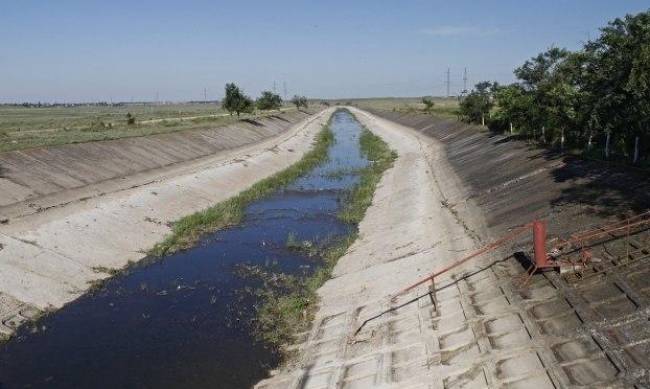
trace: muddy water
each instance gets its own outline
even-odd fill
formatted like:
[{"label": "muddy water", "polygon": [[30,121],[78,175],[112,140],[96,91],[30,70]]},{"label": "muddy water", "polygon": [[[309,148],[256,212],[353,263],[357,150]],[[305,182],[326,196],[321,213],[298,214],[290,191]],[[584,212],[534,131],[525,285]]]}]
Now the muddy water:
[{"label": "muddy water", "polygon": [[34,325],[23,327],[14,339],[0,348],[0,388],[198,388],[246,388],[264,376],[267,370],[278,363],[278,355],[253,337],[251,321],[254,316],[254,305],[260,302],[254,294],[241,292],[259,287],[259,281],[241,276],[238,267],[242,264],[266,266],[293,275],[309,274],[319,266],[319,259],[288,250],[285,244],[290,233],[300,240],[316,242],[328,241],[349,233],[352,227],[339,221],[336,216],[346,192],[359,180],[354,171],[368,163],[359,151],[360,126],[348,112],[337,111],[331,124],[336,141],[329,150],[329,160],[296,181],[293,185],[247,207],[244,220],[240,226],[206,236],[197,247],[146,266],[141,266],[110,280],[98,291],[80,299]]}]

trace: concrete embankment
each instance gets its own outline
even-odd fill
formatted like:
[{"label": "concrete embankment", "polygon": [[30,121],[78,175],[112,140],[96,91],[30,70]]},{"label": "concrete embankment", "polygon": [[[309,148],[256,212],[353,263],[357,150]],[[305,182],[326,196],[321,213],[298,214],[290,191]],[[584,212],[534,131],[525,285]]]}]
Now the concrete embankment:
[{"label": "concrete embankment", "polygon": [[[141,260],[150,248],[170,232],[169,224],[183,216],[205,208],[234,195],[258,181],[296,162],[310,148],[315,135],[327,121],[333,110],[326,110],[314,115],[295,113],[264,119],[259,122],[206,131],[162,135],[3,154],[1,159],[5,178],[2,183],[25,188],[23,196],[4,196],[4,218],[9,220],[0,226],[0,334],[9,334],[19,325],[43,310],[57,308],[83,294],[93,282],[107,277],[112,269],[120,269],[131,261]],[[42,203],[34,213],[31,203]]]},{"label": "concrete embankment", "polygon": [[624,211],[640,211],[648,206],[648,184],[644,174],[591,162],[573,159],[532,147],[511,137],[491,134],[478,127],[426,115],[353,111],[364,124],[387,141],[400,155],[393,169],[387,171],[360,228],[360,237],[335,268],[335,277],[320,288],[321,304],[310,332],[301,335],[296,362],[259,384],[258,388],[365,388],[369,387],[414,388],[508,387],[513,388],[604,387],[647,386],[650,336],[647,331],[650,295],[650,265],[647,253],[650,237],[646,232],[634,238],[636,250],[604,245],[590,248],[597,266],[573,278],[550,272],[535,275],[525,284],[516,281],[526,269],[512,254],[517,250],[529,250],[529,235],[514,244],[467,263],[393,300],[389,296],[425,275],[448,266],[514,227],[538,218],[549,220],[551,232],[563,235],[606,221]]},{"label": "concrete embankment", "polygon": [[174,166],[206,157],[210,158],[278,135],[310,115],[299,111],[294,111],[245,120],[212,129],[188,131],[148,136],[32,149],[0,153],[0,219],[18,217],[72,201],[143,184],[163,176]]}]

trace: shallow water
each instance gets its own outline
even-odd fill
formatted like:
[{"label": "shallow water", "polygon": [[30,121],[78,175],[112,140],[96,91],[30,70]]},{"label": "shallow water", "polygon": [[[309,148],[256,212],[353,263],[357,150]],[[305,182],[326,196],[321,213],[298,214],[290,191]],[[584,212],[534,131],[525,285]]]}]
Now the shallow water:
[{"label": "shallow water", "polygon": [[331,125],[336,141],[329,151],[329,160],[284,189],[247,207],[242,225],[207,235],[195,248],[172,255],[152,264],[137,267],[110,280],[97,292],[83,297],[35,324],[23,327],[14,339],[0,348],[0,388],[148,388],[185,387],[236,388],[247,387],[265,376],[267,370],[277,364],[279,356],[253,337],[250,322],[255,313],[253,306],[259,302],[254,294],[241,292],[259,287],[259,280],[238,276],[236,269],[239,264],[264,265],[291,274],[309,274],[319,266],[319,260],[285,248],[288,234],[294,234],[298,239],[319,242],[347,235],[352,227],[338,220],[336,214],[346,193],[359,180],[355,171],[368,163],[359,150],[360,126],[348,112],[337,111]]}]

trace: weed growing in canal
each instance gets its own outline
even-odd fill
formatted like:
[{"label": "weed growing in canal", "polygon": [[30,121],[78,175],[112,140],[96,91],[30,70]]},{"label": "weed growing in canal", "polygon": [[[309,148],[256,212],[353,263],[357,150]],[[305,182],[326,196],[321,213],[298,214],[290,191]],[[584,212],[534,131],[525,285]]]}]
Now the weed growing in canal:
[{"label": "weed growing in canal", "polygon": [[[291,343],[294,335],[307,330],[313,318],[318,303],[317,289],[330,279],[334,266],[358,237],[358,232],[354,231],[337,242],[328,246],[319,252],[325,263],[310,276],[296,280],[292,278],[292,284],[279,288],[269,288],[263,294],[265,301],[258,312],[257,330],[260,337],[265,341],[277,347]],[[371,163],[360,171],[360,181],[352,190],[346,200],[342,210],[338,216],[344,222],[356,225],[362,220],[368,207],[370,206],[374,192],[383,173],[391,167],[398,155],[380,138],[364,127],[360,139],[360,149]],[[300,244],[294,235],[295,244]]]},{"label": "weed growing in canal", "polygon": [[309,240],[302,240],[298,239],[295,233],[290,232],[287,237],[285,245],[287,249],[292,251],[301,252],[310,257],[318,255],[321,249],[318,245],[313,242]]},{"label": "weed growing in canal", "polygon": [[150,255],[158,257],[180,250],[188,248],[197,242],[202,235],[241,222],[245,206],[289,184],[328,158],[328,148],[334,141],[334,135],[330,128],[329,122],[317,135],[313,148],[308,152],[297,162],[286,169],[256,183],[251,187],[241,192],[236,196],[204,210],[185,217],[174,223],[172,229],[172,234],[163,241],[159,243],[150,251]]},{"label": "weed growing in canal", "polygon": [[360,182],[354,187],[338,217],[345,222],[353,224],[358,224],[363,218],[367,209],[370,205],[377,185],[381,178],[384,171],[391,167],[397,156],[396,152],[390,149],[384,141],[366,128],[363,128],[360,140],[360,146],[362,152],[370,162],[368,166],[360,171]]},{"label": "weed growing in canal", "polygon": [[276,273],[268,273],[258,272],[257,276],[263,280],[264,287],[259,290],[264,302],[258,310],[256,328],[256,332],[259,338],[275,347],[279,347],[290,342],[295,334],[307,330],[312,320],[318,300],[316,290],[330,278],[333,269],[339,258],[343,256],[347,250],[357,238],[357,233],[353,232],[339,240],[335,243],[325,248],[319,253],[324,262],[322,266],[308,277],[299,278],[283,276]]}]

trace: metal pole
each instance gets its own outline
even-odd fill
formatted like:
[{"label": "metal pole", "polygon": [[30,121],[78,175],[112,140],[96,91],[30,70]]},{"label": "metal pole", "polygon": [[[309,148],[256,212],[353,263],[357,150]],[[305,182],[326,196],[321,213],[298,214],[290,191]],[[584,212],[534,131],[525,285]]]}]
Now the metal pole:
[{"label": "metal pole", "polygon": [[546,251],[546,225],[545,221],[535,220],[533,223],[533,239],[534,253],[535,263],[537,268],[543,268],[548,266],[548,257]]}]

